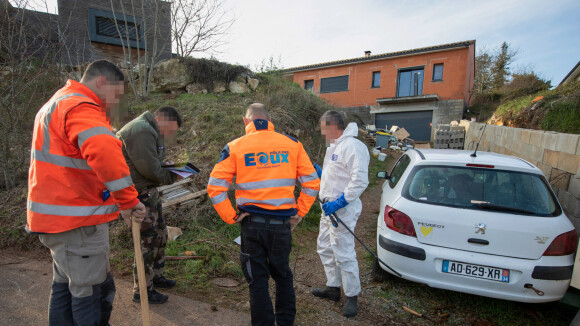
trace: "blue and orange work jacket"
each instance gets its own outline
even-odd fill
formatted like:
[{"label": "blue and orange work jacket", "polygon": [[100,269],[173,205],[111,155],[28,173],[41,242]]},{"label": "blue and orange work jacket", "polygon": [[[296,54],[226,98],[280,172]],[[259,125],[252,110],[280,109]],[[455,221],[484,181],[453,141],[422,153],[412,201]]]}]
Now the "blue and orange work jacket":
[{"label": "blue and orange work jacket", "polygon": [[[208,194],[217,212],[224,221],[230,224],[235,223],[238,215],[228,198],[227,191],[236,176],[235,189],[236,206],[239,210],[253,214],[276,218],[283,220],[297,214],[302,217],[307,214],[317,195],[320,185],[320,181],[312,164],[302,144],[294,138],[275,132],[273,124],[268,120],[257,119],[246,125],[246,135],[239,138],[227,144],[223,150],[217,164],[211,172],[207,188]],[[294,190],[297,183],[301,184],[301,191],[297,200],[294,195]]]},{"label": "blue and orange work jacket", "polygon": [[101,107],[101,101],[88,87],[70,79],[38,112],[35,119],[31,155],[27,209],[27,227],[31,232],[48,233],[58,233],[84,226],[103,224],[119,217],[119,209],[128,209],[138,204],[137,194],[121,149],[122,144],[111,131],[109,120]]}]

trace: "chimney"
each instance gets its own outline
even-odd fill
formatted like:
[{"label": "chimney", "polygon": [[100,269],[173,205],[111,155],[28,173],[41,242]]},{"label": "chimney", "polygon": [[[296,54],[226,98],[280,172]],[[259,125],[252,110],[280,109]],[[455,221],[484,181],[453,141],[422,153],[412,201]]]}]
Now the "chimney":
[{"label": "chimney", "polygon": [[371,56],[371,52],[372,51],[368,50],[363,53],[365,53],[365,57],[367,58]]}]

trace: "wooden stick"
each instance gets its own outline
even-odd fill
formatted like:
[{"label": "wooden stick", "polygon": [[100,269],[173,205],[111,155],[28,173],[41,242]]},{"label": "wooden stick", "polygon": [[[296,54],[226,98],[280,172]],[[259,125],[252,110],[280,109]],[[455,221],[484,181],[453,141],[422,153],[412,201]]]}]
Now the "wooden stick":
[{"label": "wooden stick", "polygon": [[389,303],[393,300],[386,300],[386,299],[382,297],[378,297],[387,303]]},{"label": "wooden stick", "polygon": [[132,230],[137,270],[138,278],[138,282],[140,297],[142,317],[144,326],[150,326],[150,319],[148,299],[148,292],[147,290],[145,273],[143,257],[141,249],[140,223],[136,221],[134,215],[132,218]]},{"label": "wooden stick", "polygon": [[402,306],[404,310],[418,317],[423,317],[423,315],[405,306]]}]

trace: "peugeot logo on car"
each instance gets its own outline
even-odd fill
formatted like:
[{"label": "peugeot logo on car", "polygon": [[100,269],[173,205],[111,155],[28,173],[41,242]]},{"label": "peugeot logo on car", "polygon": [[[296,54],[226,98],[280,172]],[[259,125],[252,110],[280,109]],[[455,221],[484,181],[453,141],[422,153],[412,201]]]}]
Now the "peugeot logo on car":
[{"label": "peugeot logo on car", "polygon": [[480,233],[481,231],[481,234],[485,234],[486,226],[486,224],[482,223],[478,223],[474,225],[477,230],[476,229],[475,233]]}]

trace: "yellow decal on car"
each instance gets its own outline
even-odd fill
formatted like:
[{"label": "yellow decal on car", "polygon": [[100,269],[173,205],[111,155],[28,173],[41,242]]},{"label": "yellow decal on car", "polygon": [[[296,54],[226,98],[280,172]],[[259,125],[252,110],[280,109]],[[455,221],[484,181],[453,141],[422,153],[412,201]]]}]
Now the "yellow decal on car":
[{"label": "yellow decal on car", "polygon": [[434,227],[427,227],[421,226],[421,233],[425,236],[426,236],[432,232],[433,228]]}]

